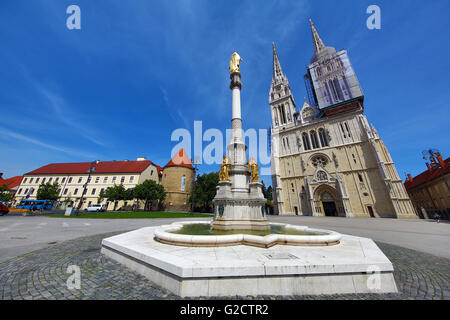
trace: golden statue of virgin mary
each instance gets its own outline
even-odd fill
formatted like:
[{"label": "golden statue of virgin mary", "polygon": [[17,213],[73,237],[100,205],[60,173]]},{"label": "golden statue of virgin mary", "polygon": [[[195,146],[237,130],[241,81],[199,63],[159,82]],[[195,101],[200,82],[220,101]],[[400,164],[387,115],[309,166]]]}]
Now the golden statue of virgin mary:
[{"label": "golden statue of virgin mary", "polygon": [[240,61],[244,61],[243,60],[239,55],[237,52],[234,52],[231,57],[229,68],[230,74],[237,72],[239,72],[240,65]]}]

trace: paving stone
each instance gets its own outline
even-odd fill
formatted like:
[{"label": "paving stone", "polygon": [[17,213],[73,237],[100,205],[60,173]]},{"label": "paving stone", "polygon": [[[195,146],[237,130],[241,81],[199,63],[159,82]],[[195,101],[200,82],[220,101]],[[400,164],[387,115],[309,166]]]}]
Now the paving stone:
[{"label": "paving stone", "polygon": [[[64,242],[8,260],[0,264],[0,300],[19,299],[47,300],[64,299],[81,300],[96,299],[121,300],[134,299],[179,299],[181,298],[156,285],[144,277],[101,255],[100,248],[102,239],[119,233],[118,232],[81,238]],[[449,283],[450,275],[450,260],[424,253],[392,245],[377,242],[377,244],[394,265],[394,275],[399,290],[399,294],[357,294],[335,295],[305,296],[267,296],[199,297],[203,300],[212,299],[261,299],[265,300],[282,299],[305,300],[375,300],[386,299],[395,300],[402,299],[406,300],[421,299],[429,300],[450,299]],[[66,272],[69,265],[76,265],[80,267],[81,273],[81,289],[68,290],[67,281],[72,274]]]}]

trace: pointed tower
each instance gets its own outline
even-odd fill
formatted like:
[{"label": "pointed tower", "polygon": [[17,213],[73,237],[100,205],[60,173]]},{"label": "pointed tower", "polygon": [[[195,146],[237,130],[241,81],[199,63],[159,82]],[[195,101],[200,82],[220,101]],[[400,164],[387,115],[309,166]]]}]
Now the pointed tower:
[{"label": "pointed tower", "polygon": [[314,55],[311,60],[311,63],[315,62],[324,58],[329,57],[336,53],[336,51],[334,47],[325,46],[325,45],[316,28],[312,20],[311,19],[309,20],[312,34],[314,50]]},{"label": "pointed tower", "polygon": [[294,123],[295,103],[288,80],[282,70],[281,66],[274,43],[273,44],[273,76],[269,94],[269,103],[271,107],[273,128],[282,127]]},{"label": "pointed tower", "polygon": [[[341,50],[337,52],[334,47],[326,46],[324,43],[311,19],[310,24],[313,42],[314,54],[308,67],[304,78],[310,104],[315,106],[324,111],[324,116],[329,116],[341,111],[351,109],[363,109],[363,94],[357,78],[352,66],[346,50]],[[337,110],[330,110],[335,107],[341,107]]]},{"label": "pointed tower", "polygon": [[325,46],[313,23],[311,19],[309,19],[313,39],[314,49],[315,54],[318,54]]}]

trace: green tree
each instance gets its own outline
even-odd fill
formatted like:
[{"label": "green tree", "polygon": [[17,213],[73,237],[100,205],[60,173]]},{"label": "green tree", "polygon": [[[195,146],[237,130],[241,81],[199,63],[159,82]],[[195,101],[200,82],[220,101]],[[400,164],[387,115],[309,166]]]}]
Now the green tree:
[{"label": "green tree", "polygon": [[5,202],[6,202],[10,201],[13,197],[13,194],[10,192],[7,184],[5,184],[0,186],[0,199]]},{"label": "green tree", "polygon": [[134,198],[145,201],[144,210],[148,210],[149,204],[156,201],[158,206],[159,206],[166,196],[166,193],[163,186],[159,184],[152,180],[145,180],[144,182],[138,185],[134,189]]},{"label": "green tree", "polygon": [[212,201],[216,194],[216,188],[219,181],[219,176],[218,172],[211,172],[213,173],[204,174],[197,176],[194,190],[190,200],[192,204],[192,197],[194,201],[194,207],[199,207],[202,212],[212,212]]},{"label": "green tree", "polygon": [[59,196],[60,189],[60,185],[56,182],[52,183],[49,182],[45,183],[41,183],[37,191],[37,197],[36,195],[37,200],[58,200]]},{"label": "green tree", "polygon": [[72,201],[71,197],[70,196],[70,195],[66,197],[62,202],[64,203],[65,207],[67,207],[68,203],[71,203]]},{"label": "green tree", "polygon": [[100,203],[104,198],[108,199],[108,201],[113,201],[114,203],[114,212],[116,209],[117,205],[120,200],[130,200],[133,198],[129,199],[130,195],[132,198],[132,192],[131,192],[124,187],[123,184],[119,184],[121,185],[115,185],[111,187],[106,188],[105,190],[100,192],[99,199]]}]

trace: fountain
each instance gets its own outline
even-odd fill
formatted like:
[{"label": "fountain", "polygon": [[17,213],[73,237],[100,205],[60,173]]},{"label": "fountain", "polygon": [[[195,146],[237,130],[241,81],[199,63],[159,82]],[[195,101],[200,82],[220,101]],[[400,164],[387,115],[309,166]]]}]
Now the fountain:
[{"label": "fountain", "polygon": [[258,174],[258,166],[254,159],[246,160],[246,147],[243,141],[240,92],[242,88],[240,66],[241,57],[235,51],[230,60],[230,73],[232,96],[232,136],[221,166],[216,195],[213,201],[215,210],[213,221],[184,221],[161,226],[144,228],[107,238],[102,240],[102,253],[112,259],[145,276],[155,283],[182,297],[191,296],[280,295],[397,292],[392,264],[371,239],[343,235],[333,231],[279,223],[269,223],[265,213],[265,202]]}]

